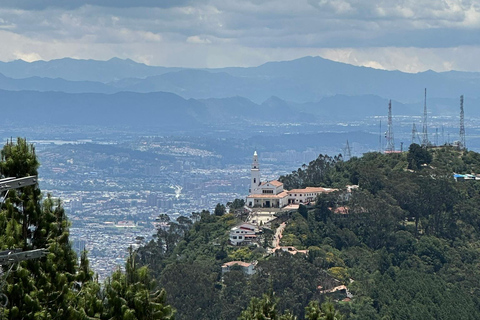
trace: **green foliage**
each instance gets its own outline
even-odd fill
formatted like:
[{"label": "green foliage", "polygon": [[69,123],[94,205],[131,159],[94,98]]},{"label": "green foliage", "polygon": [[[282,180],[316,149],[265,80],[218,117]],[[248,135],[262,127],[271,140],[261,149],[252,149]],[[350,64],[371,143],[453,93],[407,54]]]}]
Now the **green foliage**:
[{"label": "green foliage", "polygon": [[[349,177],[350,183],[358,182],[360,189],[353,192],[347,201],[337,195],[337,200],[323,196],[318,198],[315,208],[306,211],[302,208],[302,214],[294,214],[285,229],[282,241],[311,249],[308,260],[315,265],[327,270],[329,274],[347,284],[354,297],[352,302],[339,304],[339,309],[350,319],[442,319],[473,318],[480,303],[469,294],[473,292],[480,292],[480,272],[476,271],[480,256],[473,248],[480,248],[480,184],[474,181],[454,182],[453,173],[480,173],[480,156],[476,153],[448,148],[428,149],[412,144],[408,153],[390,154],[370,153],[359,159],[355,158],[345,163],[338,162],[326,177],[309,183],[320,185],[326,181],[334,181],[331,172],[344,177]],[[332,214],[333,209],[340,206],[346,206],[350,209],[347,215]],[[457,316],[451,312],[459,304],[464,306]],[[353,278],[355,282],[349,284],[349,278]],[[305,172],[314,169],[302,168]]]},{"label": "green foliage", "polygon": [[[164,304],[165,300],[164,290],[151,295],[152,284],[149,279],[146,267],[138,269],[131,264],[134,258],[130,257],[126,275],[118,271],[112,275],[112,281],[108,280],[106,285],[102,288],[90,268],[86,251],[82,252],[79,265],[77,265],[77,257],[70,244],[69,237],[69,223],[60,200],[53,198],[50,194],[42,201],[41,192],[37,184],[10,191],[0,209],[0,249],[20,248],[26,250],[45,248],[48,253],[46,257],[24,261],[3,267],[0,289],[8,297],[8,303],[4,309],[0,309],[0,318],[13,319],[172,319],[173,314],[170,307]],[[37,174],[38,164],[33,146],[19,138],[16,143],[10,142],[1,150],[0,172],[3,177],[22,177]]]},{"label": "green foliage", "polygon": [[227,204],[227,208],[228,206],[229,208],[230,213],[234,213],[235,210],[243,208],[245,205],[245,200],[243,199],[236,199],[232,202],[228,202]]},{"label": "green foliage", "polygon": [[225,214],[226,213],[226,209],[225,205],[218,203],[217,204],[214,211],[215,216],[221,216]]},{"label": "green foliage", "polygon": [[[408,153],[391,154],[369,153],[345,162],[339,157],[322,156],[289,175],[281,178],[287,188],[320,186],[341,188],[339,192],[318,196],[314,207],[302,206],[290,216],[280,244],[309,250],[309,255],[283,253],[267,256],[261,250],[248,247],[232,247],[227,244],[228,231],[237,221],[232,214],[217,215],[205,211],[192,214],[193,225],[186,221],[168,222],[170,229],[159,230],[156,239],[139,251],[139,261],[152,267],[160,287],[165,287],[170,294],[166,301],[178,310],[177,319],[269,319],[474,319],[480,307],[480,272],[478,268],[480,261],[480,183],[473,181],[454,182],[453,173],[480,173],[480,156],[472,152],[450,148],[428,149],[412,145]],[[258,259],[255,275],[246,276],[240,268],[232,268],[229,273],[221,274],[221,265],[228,260],[250,260]],[[351,301],[345,300],[345,292],[328,292],[333,288],[344,283],[352,295]],[[358,184],[359,188],[351,193],[342,190],[347,184]],[[13,239],[22,231],[18,225],[10,225]],[[336,214],[339,207],[346,207],[348,214]]]},{"label": "green foliage", "polygon": [[408,169],[416,170],[421,168],[422,165],[426,165],[430,164],[433,158],[432,155],[427,148],[414,143],[412,143],[409,148],[407,155]]},{"label": "green foliage", "polygon": [[174,312],[172,308],[166,304],[166,294],[164,289],[151,293],[154,287],[154,283],[150,277],[149,272],[147,267],[138,268],[135,263],[135,258],[132,250],[130,247],[130,254],[126,264],[126,269],[125,273],[120,270],[115,271],[110,278],[105,281],[105,297],[107,302],[105,311],[102,318],[109,319],[121,319],[126,320],[135,319],[161,319],[163,320],[174,319]]}]

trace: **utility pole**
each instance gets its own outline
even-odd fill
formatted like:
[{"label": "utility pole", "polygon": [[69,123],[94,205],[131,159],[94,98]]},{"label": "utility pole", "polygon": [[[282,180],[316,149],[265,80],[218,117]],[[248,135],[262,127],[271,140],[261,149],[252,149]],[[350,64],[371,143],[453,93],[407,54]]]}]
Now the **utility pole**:
[{"label": "utility pole", "polygon": [[395,151],[394,138],[393,130],[392,115],[392,109],[391,100],[389,101],[388,114],[388,126],[386,134],[386,145],[385,152],[391,152]]},{"label": "utility pole", "polygon": [[463,149],[466,149],[465,130],[464,121],[464,104],[463,106],[464,101],[464,97],[462,94],[460,97],[460,143],[459,147]]}]

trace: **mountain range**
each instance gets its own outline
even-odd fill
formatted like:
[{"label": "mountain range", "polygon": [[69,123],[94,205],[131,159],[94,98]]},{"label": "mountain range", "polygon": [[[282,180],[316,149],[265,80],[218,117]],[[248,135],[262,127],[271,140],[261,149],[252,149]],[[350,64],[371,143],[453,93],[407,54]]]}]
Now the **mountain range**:
[{"label": "mountain range", "polygon": [[458,97],[462,94],[469,98],[478,98],[480,93],[480,73],[459,72],[455,71],[437,73],[430,71],[415,74],[361,67],[336,62],[318,57],[305,57],[291,61],[269,62],[257,67],[239,68],[201,69],[170,68],[150,66],[127,59],[123,60],[116,58],[106,61],[63,59],[48,61],[25,62],[20,60],[0,63],[0,89],[13,90],[58,91],[72,93],[86,92],[105,93],[114,93],[124,91],[144,93],[161,91],[174,93],[185,98],[203,99],[242,96],[259,104],[275,95],[283,100],[298,103],[314,102],[326,97],[338,94],[347,95],[363,95],[370,94],[407,103],[423,100],[424,88],[428,88],[428,98],[451,98]]},{"label": "mountain range", "polygon": [[[28,63],[23,61],[0,62],[0,110],[2,114],[0,122],[34,121],[38,123],[149,126],[184,126],[199,128],[205,125],[280,122],[311,123],[321,121],[350,121],[367,117],[386,116],[389,99],[393,99],[393,111],[395,115],[420,116],[423,110],[424,88],[428,87],[428,107],[431,115],[458,116],[459,95],[465,94],[465,104],[470,107],[478,103],[480,89],[480,73],[454,72],[437,73],[432,71],[414,74],[359,67],[315,57],[307,57],[291,61],[271,62],[252,68],[188,69],[149,66],[129,60],[113,59],[106,61],[63,59]],[[480,116],[480,111],[467,107],[469,117]]]}]

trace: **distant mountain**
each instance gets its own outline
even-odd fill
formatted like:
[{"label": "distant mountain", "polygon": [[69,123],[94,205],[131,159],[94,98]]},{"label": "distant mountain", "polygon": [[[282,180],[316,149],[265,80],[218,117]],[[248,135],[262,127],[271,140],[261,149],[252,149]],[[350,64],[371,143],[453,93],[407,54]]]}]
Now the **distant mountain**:
[{"label": "distant mountain", "polygon": [[373,95],[387,99],[392,99],[406,104],[423,102],[424,88],[428,88],[428,99],[442,98],[457,99],[463,93],[467,99],[480,98],[480,73],[459,72],[455,71],[439,73],[431,71],[414,74],[354,66],[317,57],[306,57],[290,61],[270,62],[257,67],[244,68],[198,69],[189,69],[154,67],[128,60],[114,59],[105,61],[64,59],[28,63],[23,61],[0,63],[0,73],[14,79],[37,77],[50,78],[60,78],[71,81],[82,81],[73,83],[50,82],[42,78],[43,84],[31,84],[36,81],[40,82],[39,78],[34,78],[24,82],[9,82],[4,79],[3,89],[78,92],[98,92],[109,93],[122,91],[141,92],[171,92],[186,98],[203,99],[241,96],[260,104],[273,96],[295,103],[317,102],[326,97],[338,95],[350,96]]},{"label": "distant mountain", "polygon": [[[228,128],[245,124],[284,123],[301,123],[305,124],[326,123],[333,121],[361,121],[368,117],[386,117],[387,113],[388,100],[380,97],[371,95],[355,96],[336,95],[324,98],[317,102],[300,104],[285,101],[277,97],[271,97],[259,104],[242,97],[199,99],[185,99],[175,94],[163,92],[145,93],[121,92],[112,94],[21,91],[12,91],[0,90],[0,124],[16,123],[21,124],[77,125],[125,126],[140,127],[183,128],[190,130],[209,126]],[[458,116],[458,99],[430,99],[429,104],[429,116]],[[394,101],[392,103],[394,116],[413,116],[420,117],[423,111],[423,105],[419,103],[405,104]],[[469,107],[478,104],[480,100],[466,100],[466,118],[480,117],[480,110]]]},{"label": "distant mountain", "polygon": [[118,92],[118,90],[101,82],[87,81],[70,81],[59,78],[53,78],[33,77],[18,79],[10,78],[0,74],[0,90],[19,91],[27,90],[30,91],[53,91],[71,93],[111,93]]},{"label": "distant mountain", "polygon": [[219,98],[235,96],[243,96],[259,103],[272,96],[276,96],[284,100],[296,102],[308,102],[317,101],[324,97],[338,94],[347,95],[375,95],[408,103],[423,100],[424,88],[428,88],[428,97],[451,98],[463,95],[474,97],[480,97],[480,73],[452,72],[438,73],[431,71],[415,74],[361,67],[336,62],[317,57],[305,57],[298,60],[278,62],[270,62],[258,67],[246,68],[232,68],[197,70],[185,70],[170,72],[157,76],[150,77],[130,83],[122,81],[111,84],[123,90],[146,92],[155,91],[164,91],[173,92],[187,98]]},{"label": "distant mountain", "polygon": [[89,125],[112,126],[151,127],[177,128],[186,127],[193,129],[203,126],[202,121],[207,117],[205,106],[197,101],[193,100],[186,100],[174,94],[161,92],[144,94],[125,92],[108,95],[91,93],[72,94],[56,92],[11,91],[0,91],[0,123],[42,125]]},{"label": "distant mountain", "polygon": [[0,73],[8,77],[19,79],[24,78],[35,77],[33,76],[52,78],[60,78],[72,81],[87,81],[108,82],[128,78],[144,78],[149,76],[158,75],[168,72],[179,70],[182,68],[171,68],[152,66],[148,66],[144,64],[135,62],[129,59],[123,60],[124,59],[113,58],[107,61],[87,60],[82,60],[66,58],[56,60],[27,62],[21,60],[17,60],[10,62],[0,62]]}]

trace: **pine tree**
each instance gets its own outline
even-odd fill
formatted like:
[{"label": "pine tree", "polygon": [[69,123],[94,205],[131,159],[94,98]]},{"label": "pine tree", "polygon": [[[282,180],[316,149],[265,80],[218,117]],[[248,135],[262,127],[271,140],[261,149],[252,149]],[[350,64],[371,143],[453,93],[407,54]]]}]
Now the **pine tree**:
[{"label": "pine tree", "polygon": [[[69,240],[69,223],[61,202],[49,195],[42,201],[41,191],[36,184],[9,191],[0,207],[0,250],[18,249],[27,250],[44,248],[49,253],[41,259],[20,261],[10,265],[2,266],[3,272],[0,281],[0,303],[7,302],[5,308],[0,309],[0,319],[70,319],[74,320],[93,319],[166,319],[173,319],[174,313],[171,307],[165,303],[166,295],[164,289],[152,293],[153,285],[147,267],[137,268],[132,249],[126,267],[126,273],[117,270],[102,288],[90,269],[86,251],[81,254],[80,265],[77,265],[77,258]],[[36,176],[39,165],[33,145],[27,143],[25,139],[19,138],[16,143],[8,142],[1,151],[0,178]]]},{"label": "pine tree", "polygon": [[[69,242],[69,224],[60,201],[54,199],[49,195],[42,203],[41,198],[41,192],[37,184],[9,191],[6,196],[0,212],[0,245],[3,250],[17,248],[28,250],[44,248],[48,250],[47,256],[40,259],[18,262],[5,277],[6,285],[3,292],[8,296],[9,302],[4,311],[4,315],[10,319],[44,319],[65,318],[69,313],[69,306],[73,296],[72,287],[76,271],[76,256]],[[16,143],[10,142],[5,145],[1,152],[0,171],[2,177],[14,177],[19,178],[38,174],[37,170],[39,166],[33,145],[27,143],[25,139],[19,138]]]},{"label": "pine tree", "polygon": [[107,303],[107,309],[103,319],[142,320],[152,320],[156,319],[163,320],[174,320],[174,312],[172,308],[166,304],[166,294],[164,289],[152,293],[151,291],[154,287],[154,283],[151,278],[147,266],[137,268],[135,261],[135,255],[131,247],[124,272],[119,269],[113,273],[111,277],[106,279],[105,288],[105,292]]}]

